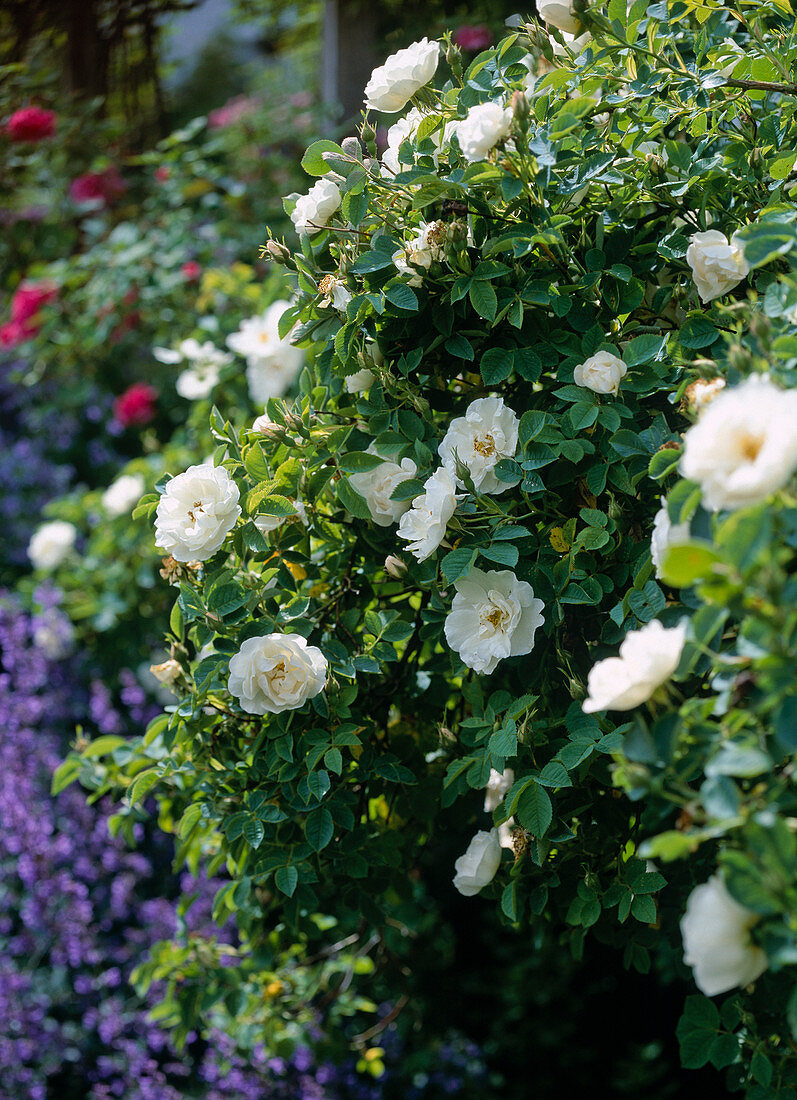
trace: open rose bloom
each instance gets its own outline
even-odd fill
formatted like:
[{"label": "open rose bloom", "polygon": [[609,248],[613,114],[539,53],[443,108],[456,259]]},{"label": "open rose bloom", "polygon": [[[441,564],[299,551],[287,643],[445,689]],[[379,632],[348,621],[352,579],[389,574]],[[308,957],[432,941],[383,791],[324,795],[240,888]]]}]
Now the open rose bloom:
[{"label": "open rose bloom", "polygon": [[205,561],[218,551],[241,513],[238,488],[225,469],[207,463],[192,466],[169,482],[158,504],[155,525],[156,545],[179,562]]},{"label": "open rose bloom", "polygon": [[707,882],[695,888],[689,896],[685,914],[680,924],[684,946],[684,962],[693,969],[694,979],[699,989],[707,996],[714,996],[738,987],[743,987],[755,981],[768,967],[768,958],[763,950],[752,942],[750,931],[759,918],[757,914],[745,908],[730,895],[722,879],[714,874]]},{"label": "open rose bloom", "polygon": [[588,679],[588,696],[582,705],[586,713],[608,710],[629,710],[648,700],[653,694],[672,674],[678,666],[686,638],[686,622],[672,628],[665,628],[660,622],[652,621],[639,630],[629,632],[620,646],[618,657],[611,657],[599,662],[591,669]]},{"label": "open rose bloom", "polygon": [[424,38],[390,56],[384,64],[374,70],[366,86],[364,95],[366,108],[386,113],[398,113],[416,92],[430,81],[436,72],[439,59],[439,44]]},{"label": "open rose bloom", "polygon": [[531,584],[518,580],[510,570],[484,572],[473,567],[467,574],[455,582],[456,594],[452,602],[452,608],[444,623],[447,643],[458,653],[465,664],[479,673],[491,674],[502,659],[528,653],[533,649],[535,632],[543,623],[543,602],[535,597]]},{"label": "open rose bloom", "polygon": [[250,714],[261,715],[296,709],[323,690],[327,674],[327,662],[320,649],[307,643],[305,638],[297,634],[273,633],[247,639],[230,661],[229,692],[237,698],[243,710]]}]

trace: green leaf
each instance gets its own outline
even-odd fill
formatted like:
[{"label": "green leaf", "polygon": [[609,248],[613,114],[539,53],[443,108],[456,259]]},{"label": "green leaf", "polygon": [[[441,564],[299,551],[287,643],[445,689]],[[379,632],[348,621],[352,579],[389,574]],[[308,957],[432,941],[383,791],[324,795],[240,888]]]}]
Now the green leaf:
[{"label": "green leaf", "polygon": [[495,385],[505,380],[510,375],[513,365],[513,354],[509,349],[499,348],[492,348],[485,352],[480,361],[480,370],[484,383],[489,386]]},{"label": "green leaf", "polygon": [[513,922],[517,921],[519,914],[518,883],[517,880],[513,880],[503,889],[501,900],[501,907],[503,912],[508,919]]},{"label": "green leaf", "polygon": [[128,799],[130,804],[133,805],[142,800],[158,782],[160,777],[156,768],[150,768],[138,774],[138,775],[131,785],[128,792]]},{"label": "green leaf", "polygon": [[334,828],[332,816],[328,809],[324,807],[320,807],[308,814],[305,824],[305,835],[307,840],[316,851],[320,851],[330,843],[334,834]]},{"label": "green leaf", "polygon": [[498,305],[497,294],[489,281],[473,280],[469,288],[469,296],[471,304],[476,312],[484,319],[491,322],[495,319]]},{"label": "green leaf", "polygon": [[336,494],[342,505],[354,516],[359,519],[368,520],[372,518],[366,501],[353,487],[347,477],[341,477],[336,484]]},{"label": "green leaf", "polygon": [[450,583],[454,582],[460,577],[467,573],[474,561],[478,552],[476,549],[460,547],[446,554],[441,563],[441,571],[446,580]]},{"label": "green leaf", "polygon": [[385,299],[398,308],[412,312],[418,311],[419,307],[418,299],[412,288],[400,281],[395,281],[383,290]]},{"label": "green leaf", "polygon": [[689,587],[697,581],[711,574],[713,567],[724,563],[721,555],[717,553],[709,543],[695,540],[686,543],[668,547],[664,554],[661,567],[661,574],[666,583],[674,587]]},{"label": "green leaf", "polygon": [[297,870],[294,866],[290,865],[281,867],[276,871],[275,878],[275,883],[278,889],[288,897],[292,897],[298,884],[299,875]]},{"label": "green leaf", "polygon": [[117,748],[125,746],[127,742],[125,738],[114,735],[106,735],[98,738],[90,743],[80,754],[84,757],[93,758],[103,756]]},{"label": "green leaf", "polygon": [[243,829],[243,834],[248,844],[255,849],[259,848],[265,834],[265,830],[262,822],[256,818],[248,818],[244,824]]},{"label": "green leaf", "polygon": [[321,156],[325,152],[331,152],[345,158],[344,150],[336,143],[327,139],[321,139],[314,142],[309,146],[301,160],[301,167],[311,176],[325,176],[330,170],[330,164]]},{"label": "green leaf", "polygon": [[628,367],[634,367],[651,361],[659,356],[666,343],[666,337],[651,334],[647,334],[632,339],[625,348],[623,352],[623,360]]},{"label": "green leaf", "polygon": [[707,347],[715,342],[720,334],[711,321],[701,315],[689,317],[678,331],[678,338],[683,348],[696,349]]},{"label": "green leaf", "polygon": [[523,791],[518,801],[516,814],[521,825],[539,838],[544,836],[552,821],[552,803],[546,791],[535,782],[529,784]]}]

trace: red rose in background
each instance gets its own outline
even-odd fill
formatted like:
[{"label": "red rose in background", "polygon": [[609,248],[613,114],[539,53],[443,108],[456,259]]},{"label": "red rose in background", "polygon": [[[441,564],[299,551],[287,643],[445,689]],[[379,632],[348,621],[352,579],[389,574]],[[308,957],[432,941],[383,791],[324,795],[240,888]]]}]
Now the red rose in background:
[{"label": "red rose in background", "polygon": [[11,304],[11,320],[25,326],[38,313],[42,306],[56,298],[58,291],[56,284],[50,281],[43,281],[36,283],[22,283],[13,294]]},{"label": "red rose in background", "polygon": [[100,172],[94,173],[87,173],[78,177],[70,184],[69,191],[70,198],[76,203],[99,202],[106,206],[111,204],[127,190],[127,185],[114,165]]},{"label": "red rose in background", "polygon": [[202,273],[202,268],[198,261],[188,261],[182,265],[181,272],[187,281],[195,281],[199,279]]},{"label": "red rose in background", "polygon": [[5,127],[7,135],[11,141],[26,142],[36,142],[53,136],[56,132],[57,117],[55,112],[34,106],[29,106],[18,110],[10,116]]},{"label": "red rose in background", "polygon": [[158,392],[152,385],[138,381],[132,385],[114,401],[113,413],[116,420],[124,427],[142,426],[150,422],[155,417]]},{"label": "red rose in background", "polygon": [[31,333],[21,324],[17,322],[10,322],[0,326],[0,347],[7,349],[12,349],[25,340]]},{"label": "red rose in background", "polygon": [[167,181],[171,175],[170,168],[167,166],[160,166],[155,169],[153,174],[156,181],[162,183]]},{"label": "red rose in background", "polygon": [[489,28],[484,24],[478,25],[463,25],[453,32],[452,40],[462,51],[473,52],[485,49],[493,43],[494,37]]}]

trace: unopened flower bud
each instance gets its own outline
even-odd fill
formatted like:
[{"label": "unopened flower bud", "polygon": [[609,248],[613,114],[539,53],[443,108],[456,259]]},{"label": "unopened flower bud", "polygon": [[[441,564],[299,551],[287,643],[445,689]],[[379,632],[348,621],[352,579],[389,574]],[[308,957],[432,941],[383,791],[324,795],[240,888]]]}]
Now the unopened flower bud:
[{"label": "unopened flower bud", "polygon": [[462,54],[458,47],[451,41],[447,47],[445,57],[451,71],[456,80],[461,81],[463,76],[462,59]]},{"label": "unopened flower bud", "polygon": [[362,140],[365,145],[367,150],[371,157],[378,158],[378,151],[376,143],[376,129],[374,125],[366,120],[361,127],[361,136]]},{"label": "unopened flower bud", "polygon": [[512,94],[510,101],[510,107],[521,131],[525,133],[528,129],[530,114],[530,108],[528,100],[524,92],[517,90]]},{"label": "unopened flower bud", "polygon": [[402,579],[407,573],[407,564],[401,559],[394,555],[390,555],[385,559],[384,568],[388,575],[398,580]]},{"label": "unopened flower bud", "polygon": [[286,246],[272,239],[267,242],[265,246],[265,251],[274,262],[284,266],[291,259],[291,254]]}]

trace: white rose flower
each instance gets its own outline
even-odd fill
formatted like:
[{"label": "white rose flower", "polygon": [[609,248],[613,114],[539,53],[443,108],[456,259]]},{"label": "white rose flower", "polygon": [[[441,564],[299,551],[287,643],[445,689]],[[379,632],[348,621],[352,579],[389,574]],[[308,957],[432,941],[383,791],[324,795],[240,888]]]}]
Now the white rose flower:
[{"label": "white rose flower", "polygon": [[313,236],[326,226],[330,218],[339,209],[342,199],[338,186],[331,180],[322,177],[312,186],[307,194],[299,197],[290,216],[298,233]]},{"label": "white rose flower", "polygon": [[684,947],[684,962],[692,968],[695,982],[705,996],[714,996],[752,983],[769,967],[766,953],[752,942],[749,929],[759,919],[758,915],[738,903],[730,894],[721,878],[715,874],[709,880],[693,889],[687,901],[686,911],[680,923]]},{"label": "white rose flower", "polygon": [[365,107],[384,113],[398,113],[417,91],[431,80],[436,71],[439,59],[439,44],[435,41],[430,41],[426,37],[389,56],[383,65],[374,69],[364,91]]},{"label": "white rose flower", "polygon": [[141,474],[128,474],[119,476],[104,492],[101,499],[103,507],[109,516],[115,517],[130,513],[137,502],[145,491],[145,480]]},{"label": "white rose flower", "polygon": [[576,56],[580,55],[589,44],[592,37],[588,30],[579,35],[562,31],[562,37],[564,41],[564,46],[551,37],[550,39],[552,50],[555,56],[564,57],[569,49]]},{"label": "white rose flower", "polygon": [[75,543],[77,535],[77,529],[73,524],[62,520],[55,520],[41,525],[34,533],[30,540],[27,551],[29,557],[35,569],[50,570],[55,568],[62,563],[69,554]]},{"label": "white rose flower", "polygon": [[156,680],[161,684],[168,687],[174,684],[181,674],[182,670],[178,662],[171,658],[159,664],[153,664],[149,666],[149,671]]},{"label": "white rose flower", "polygon": [[155,524],[156,545],[175,558],[177,562],[204,561],[216,554],[241,513],[238,488],[224,467],[215,467],[209,463],[192,466],[169,482],[157,506]]},{"label": "white rose flower", "polygon": [[376,376],[368,367],[363,369],[345,377],[344,380],[346,391],[350,394],[365,392],[371,387],[376,380]]},{"label": "white rose flower", "polygon": [[415,498],[412,502],[411,508],[400,519],[397,536],[409,542],[408,550],[420,561],[425,560],[437,549],[444,537],[447,524],[456,509],[456,484],[452,475],[443,466],[424,482],[424,494]]},{"label": "white rose flower", "polygon": [[574,368],[574,381],[576,385],[590,389],[599,394],[618,394],[621,380],[627,372],[627,368],[623,360],[606,350],[601,350]]},{"label": "white rose flower", "polygon": [[686,254],[686,260],[692,270],[693,278],[701,300],[706,303],[728,292],[746,277],[751,268],[745,258],[743,242],[734,234],[729,242],[724,234],[716,230],[710,230],[705,232],[692,234]]},{"label": "white rose flower", "polygon": [[[387,145],[382,155],[382,177],[389,178],[407,168],[399,162],[399,150],[404,140],[410,140],[416,135],[419,125],[426,116],[425,113],[413,107],[408,114],[400,119],[390,127],[387,133]],[[438,167],[440,154],[448,142],[456,124],[449,123],[429,136],[435,149],[431,155],[434,165]]]},{"label": "white rose flower", "polygon": [[230,661],[228,689],[238,700],[243,710],[252,715],[281,712],[298,708],[324,690],[327,674],[327,661],[319,648],[308,644],[305,638],[297,634],[273,633],[247,639]]},{"label": "white rose flower", "polygon": [[254,317],[243,322],[237,331],[227,338],[228,347],[247,359],[246,375],[251,398],[255,403],[263,405],[269,398],[282,396],[295,382],[303,363],[303,352],[290,343],[289,334],[284,338],[280,338],[278,326],[281,316],[290,305],[288,301],[278,301],[271,304],[263,315]]},{"label": "white rose flower", "polygon": [[505,108],[497,101],[471,106],[465,119],[458,124],[456,131],[462,153],[468,163],[484,160],[497,143],[509,134],[513,119],[512,108]]},{"label": "white rose flower", "polygon": [[685,621],[673,628],[665,628],[656,620],[638,630],[629,632],[620,646],[619,656],[602,660],[593,666],[588,677],[588,696],[582,705],[583,712],[590,713],[606,710],[629,710],[648,700],[659,686],[665,682],[677,668],[685,642],[687,625]]},{"label": "white rose flower", "polygon": [[575,35],[581,29],[581,22],[571,3],[563,2],[563,0],[537,0],[537,11],[540,19],[564,32]]},{"label": "white rose flower", "polygon": [[[365,499],[374,522],[379,526],[386,527],[398,522],[410,507],[410,501],[401,501],[391,500],[391,495],[399,484],[415,476],[417,472],[417,467],[414,461],[408,458],[403,458],[400,465],[386,460],[372,469],[349,475],[349,480],[353,488]],[[372,443],[366,453],[378,455],[376,447]]]},{"label": "white rose flower", "polygon": [[784,391],[772,383],[767,376],[752,376],[743,383],[714,397],[693,426],[686,433],[680,467],[683,476],[700,484],[704,506],[715,511],[723,509],[732,510],[759,502],[786,484],[797,469],[797,390]]},{"label": "white rose flower", "polygon": [[543,602],[535,597],[531,585],[520,580],[509,570],[483,572],[477,568],[472,568],[454,583],[456,594],[444,625],[446,639],[450,647],[458,653],[465,664],[477,672],[491,674],[502,659],[528,653],[533,649],[535,631],[544,621],[542,614]]},{"label": "white rose flower", "polygon": [[52,660],[61,660],[69,654],[74,644],[74,629],[68,616],[57,608],[50,608],[33,618],[33,628],[32,637],[35,646],[42,650]]},{"label": "white rose flower", "polygon": [[501,847],[497,831],[493,829],[488,832],[481,830],[472,838],[466,852],[455,861],[455,875],[453,882],[456,889],[465,896],[473,896],[479,893],[482,888],[491,882],[499,868],[501,860]]},{"label": "white rose flower", "polygon": [[394,264],[402,274],[410,276],[408,285],[417,286],[422,282],[421,273],[416,270],[418,267],[428,271],[433,261],[444,259],[447,236],[447,225],[437,220],[428,224],[421,222],[417,236],[402,249],[397,250],[392,257]]},{"label": "white rose flower", "polygon": [[175,364],[186,361],[191,365],[179,375],[175,384],[176,391],[183,398],[189,400],[198,400],[207,397],[218,382],[221,368],[232,362],[232,356],[220,350],[210,340],[202,343],[193,338],[188,338],[180,343],[176,349],[157,347],[153,348],[153,355],[159,361],[166,364]]},{"label": "white rose flower", "polygon": [[252,424],[251,430],[263,434],[267,434],[275,429],[280,430],[281,426],[272,420],[264,413],[257,417]]},{"label": "white rose flower", "polygon": [[689,523],[673,525],[670,520],[665,500],[661,498],[662,506],[656,514],[654,518],[650,550],[656,577],[661,578],[661,567],[665,552],[672,546],[690,541],[690,527]]},{"label": "white rose flower", "polygon": [[488,813],[494,812],[514,783],[515,779],[514,771],[507,767],[502,773],[492,768],[485,792],[484,810]]},{"label": "white rose flower", "polygon": [[[514,412],[505,406],[502,398],[488,397],[474,400],[467,409],[464,417],[458,417],[452,421],[438,449],[438,453],[444,465],[452,476],[456,478],[456,457],[467,467],[477,491],[492,494],[500,494],[510,487],[509,483],[499,481],[494,472],[496,464],[502,459],[514,458],[518,443],[518,420]],[[457,485],[464,489],[464,483],[457,479]]]}]

